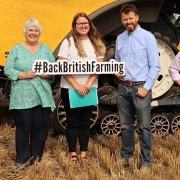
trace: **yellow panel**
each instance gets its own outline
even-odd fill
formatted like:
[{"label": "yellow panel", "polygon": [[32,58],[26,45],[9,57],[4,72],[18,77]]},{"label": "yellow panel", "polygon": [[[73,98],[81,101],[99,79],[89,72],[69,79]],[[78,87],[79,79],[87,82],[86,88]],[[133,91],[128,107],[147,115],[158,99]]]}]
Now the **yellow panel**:
[{"label": "yellow panel", "polygon": [[180,52],[180,41],[177,47],[177,48]]},{"label": "yellow panel", "polygon": [[23,28],[24,21],[28,18],[34,17],[39,19],[42,25],[42,35],[40,41],[48,44],[53,51],[58,44],[63,38],[70,30],[72,18],[76,13],[81,11],[85,12],[89,14],[113,1],[114,0],[53,0],[16,0],[18,1],[10,0],[0,0],[0,60],[0,65],[4,65],[5,61],[5,52],[9,51],[9,49],[15,44],[24,41]]}]

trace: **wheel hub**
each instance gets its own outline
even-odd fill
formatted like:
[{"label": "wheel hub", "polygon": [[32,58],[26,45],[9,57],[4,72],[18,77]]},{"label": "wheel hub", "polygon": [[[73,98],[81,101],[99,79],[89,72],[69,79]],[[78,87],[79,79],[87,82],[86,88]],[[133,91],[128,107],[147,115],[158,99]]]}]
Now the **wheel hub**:
[{"label": "wheel hub", "polygon": [[115,125],[116,126],[114,122],[110,122],[108,125],[108,128],[111,130],[115,129]]},{"label": "wheel hub", "polygon": [[161,128],[162,130],[162,123],[158,122],[156,125],[156,129],[160,130]]}]

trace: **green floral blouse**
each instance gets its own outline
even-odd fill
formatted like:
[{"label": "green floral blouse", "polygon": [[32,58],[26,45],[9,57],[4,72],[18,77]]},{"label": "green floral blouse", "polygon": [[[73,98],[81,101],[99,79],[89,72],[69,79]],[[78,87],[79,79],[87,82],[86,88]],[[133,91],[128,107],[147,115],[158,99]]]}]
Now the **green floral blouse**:
[{"label": "green floral blouse", "polygon": [[30,71],[35,60],[40,59],[44,60],[48,60],[52,62],[54,62],[54,58],[48,46],[44,44],[40,44],[38,48],[35,52],[32,53],[21,44],[17,44],[10,50],[4,70],[4,72],[7,76],[7,77],[11,79],[11,87],[10,102],[9,109],[25,109],[34,107],[38,105],[42,105],[42,107],[50,107],[52,111],[55,109],[55,105],[54,100],[52,95],[52,91],[49,79],[45,79],[40,77],[41,76],[37,76],[33,79],[26,79],[22,80],[18,79],[18,74],[23,71]]}]

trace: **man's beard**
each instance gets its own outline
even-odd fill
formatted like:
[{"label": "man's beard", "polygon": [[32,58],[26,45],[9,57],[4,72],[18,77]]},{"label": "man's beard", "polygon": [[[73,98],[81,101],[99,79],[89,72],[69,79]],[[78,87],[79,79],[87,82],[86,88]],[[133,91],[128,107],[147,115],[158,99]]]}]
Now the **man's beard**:
[{"label": "man's beard", "polygon": [[[126,28],[129,33],[133,32],[136,28],[136,25],[132,23],[131,24],[127,24],[126,27]],[[132,26],[129,26],[130,25]]]}]

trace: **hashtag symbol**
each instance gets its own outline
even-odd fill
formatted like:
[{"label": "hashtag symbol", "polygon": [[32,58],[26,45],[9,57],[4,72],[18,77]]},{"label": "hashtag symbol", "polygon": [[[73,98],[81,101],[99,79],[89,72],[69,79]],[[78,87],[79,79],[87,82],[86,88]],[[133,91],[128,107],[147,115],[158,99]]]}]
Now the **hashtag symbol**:
[{"label": "hashtag symbol", "polygon": [[42,62],[40,61],[36,61],[36,63],[34,65],[34,69],[35,73],[40,73],[42,69]]}]

